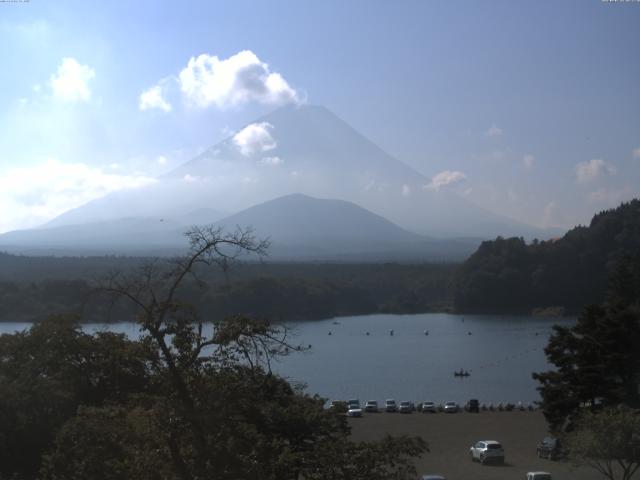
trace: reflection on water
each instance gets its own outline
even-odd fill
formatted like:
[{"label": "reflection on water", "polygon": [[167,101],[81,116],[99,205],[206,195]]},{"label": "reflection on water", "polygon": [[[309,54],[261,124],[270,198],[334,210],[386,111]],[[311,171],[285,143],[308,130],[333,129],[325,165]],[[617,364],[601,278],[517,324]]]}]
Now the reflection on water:
[{"label": "reflection on water", "polygon": [[[293,322],[288,325],[294,335],[294,342],[303,346],[311,345],[311,350],[304,353],[295,353],[275,363],[273,369],[293,381],[307,383],[309,393],[317,393],[326,398],[344,399],[351,398],[383,400],[387,399],[442,402],[451,400],[463,403],[470,398],[479,398],[481,403],[516,402],[531,403],[539,398],[531,373],[549,368],[543,351],[554,323],[571,324],[574,319],[566,319],[514,316],[418,314],[414,315],[371,315],[339,318],[310,322]],[[108,328],[135,338],[138,334],[138,327],[130,322],[110,325],[85,325],[87,332]],[[19,323],[0,324],[0,333],[28,328],[29,324]],[[469,377],[454,377],[454,371],[467,370]]]}]

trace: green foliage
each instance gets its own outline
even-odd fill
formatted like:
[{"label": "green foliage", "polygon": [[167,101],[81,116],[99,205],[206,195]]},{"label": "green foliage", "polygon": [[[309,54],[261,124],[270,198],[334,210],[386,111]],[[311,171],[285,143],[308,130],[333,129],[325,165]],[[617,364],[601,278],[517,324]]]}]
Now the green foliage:
[{"label": "green foliage", "polygon": [[553,429],[559,429],[571,422],[582,407],[587,406],[593,410],[602,406],[623,404],[632,407],[640,407],[639,387],[640,383],[640,288],[640,256],[621,258],[618,269],[611,279],[607,301],[600,306],[593,305],[585,308],[574,327],[555,327],[545,352],[550,362],[556,366],[556,370],[533,374],[534,379],[540,382],[541,404],[547,419]]},{"label": "green foliage", "polygon": [[[350,440],[346,417],[323,409],[324,399],[307,395],[270,371],[270,359],[300,350],[287,342],[286,330],[278,329],[265,321],[240,315],[213,322],[202,322],[199,312],[177,299],[185,282],[196,281],[194,266],[220,264],[234,259],[227,251],[261,251],[263,247],[245,230],[228,235],[219,230],[197,229],[192,232],[190,255],[163,265],[157,262],[141,266],[137,272],[109,275],[100,290],[116,299],[126,299],[135,305],[142,338],[133,342],[120,335],[104,333],[93,336],[83,333],[73,319],[51,318],[24,332],[0,336],[0,478],[59,480],[90,478],[94,480],[219,479],[257,478],[262,479],[408,479],[417,475],[410,459],[424,452],[427,445],[419,438],[387,438],[381,442],[353,444]],[[213,333],[207,336],[206,323],[212,323]]]},{"label": "green foliage", "polygon": [[570,312],[579,312],[586,304],[599,303],[604,300],[608,277],[622,256],[640,251],[640,200],[633,200],[612,210],[602,212],[594,216],[589,227],[578,226],[559,239],[540,242],[535,241],[528,245],[522,238],[498,238],[494,241],[484,242],[479,248],[460,268],[456,274],[453,292],[453,302],[456,310],[475,312],[528,312],[536,308],[559,306]]},{"label": "green foliage", "polygon": [[[238,313],[279,320],[309,320],[335,316],[374,313],[415,313],[447,309],[449,305],[449,285],[454,266],[447,264],[330,264],[254,263],[237,264],[226,276],[210,269],[196,268],[200,281],[185,281],[180,288],[180,298],[197,308],[201,315],[218,318]],[[0,321],[28,321],[39,320],[51,314],[75,313],[82,316],[83,321],[102,322],[130,318],[136,314],[136,307],[123,303],[112,305],[109,298],[95,292],[91,286],[91,277],[107,275],[110,261],[115,270],[130,271],[152,261],[148,259],[115,257],[53,258],[18,257],[0,253]],[[23,266],[27,273],[19,271]]]},{"label": "green foliage", "polygon": [[130,342],[122,335],[107,333],[91,336],[83,333],[73,318],[53,317],[24,332],[0,336],[0,446],[0,475],[18,474],[30,479],[37,471],[41,456],[51,445],[58,429],[68,420],[74,416],[81,405],[101,405],[107,402],[121,402],[133,393],[145,392],[151,388],[150,365],[158,356],[146,343]]},{"label": "green foliage", "polygon": [[589,465],[610,480],[630,480],[640,466],[640,413],[623,407],[621,408],[609,408],[597,413],[586,411],[581,414],[577,421],[575,429],[565,437],[565,445],[568,449],[570,457],[580,463]]}]

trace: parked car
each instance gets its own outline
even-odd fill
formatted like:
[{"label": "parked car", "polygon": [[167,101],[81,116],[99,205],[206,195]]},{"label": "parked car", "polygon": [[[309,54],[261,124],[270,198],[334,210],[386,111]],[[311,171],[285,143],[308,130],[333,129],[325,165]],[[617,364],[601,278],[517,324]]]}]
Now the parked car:
[{"label": "parked car", "polygon": [[422,413],[437,413],[437,409],[436,405],[432,402],[426,401],[428,402],[423,402],[421,409]]},{"label": "parked car", "polygon": [[550,473],[541,471],[538,471],[534,472],[528,472],[526,475],[526,480],[552,480],[552,477]]},{"label": "parked car", "polygon": [[465,407],[465,411],[472,413],[479,413],[480,409],[479,401],[476,399],[470,399],[467,403]]},{"label": "parked car", "polygon": [[360,403],[358,399],[349,399],[347,402],[349,407],[350,406],[355,405],[355,406],[360,407]]},{"label": "parked car", "polygon": [[401,401],[399,407],[399,412],[402,413],[410,413],[414,411],[415,407],[413,403],[409,401]]},{"label": "parked car", "polygon": [[493,440],[483,440],[477,442],[470,447],[470,454],[472,461],[478,461],[483,465],[489,462],[494,461],[498,463],[504,463],[504,450],[500,442]]},{"label": "parked car", "polygon": [[447,413],[457,413],[459,409],[458,404],[455,402],[446,402],[444,406],[444,412]]},{"label": "parked car", "polygon": [[424,474],[426,475],[422,475],[421,480],[446,480],[446,477],[436,474]]},{"label": "parked car", "polygon": [[352,417],[361,417],[362,415],[362,409],[356,406],[350,406],[347,411],[347,416]]},{"label": "parked car", "polygon": [[558,457],[560,453],[560,443],[558,439],[554,437],[546,437],[537,445],[536,452],[538,458],[544,458],[552,460]]},{"label": "parked car", "polygon": [[397,412],[397,405],[395,400],[393,399],[387,399],[385,402],[385,408],[386,412]]},{"label": "parked car", "polygon": [[374,400],[370,400],[366,402],[364,410],[367,412],[371,412],[376,413],[378,412],[378,402]]},{"label": "parked car", "polygon": [[349,400],[348,408],[347,412],[347,416],[352,417],[361,417],[363,412],[360,406],[359,401],[355,400],[356,401]]}]

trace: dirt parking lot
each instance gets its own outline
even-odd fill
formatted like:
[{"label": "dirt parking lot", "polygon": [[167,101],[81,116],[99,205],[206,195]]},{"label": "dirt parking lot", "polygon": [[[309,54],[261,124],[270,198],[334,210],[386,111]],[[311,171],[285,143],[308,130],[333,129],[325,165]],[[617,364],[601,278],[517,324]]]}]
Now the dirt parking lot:
[{"label": "dirt parking lot", "polygon": [[[412,413],[408,414],[388,413],[366,414],[361,418],[349,419],[354,440],[368,440],[379,439],[386,434],[399,435],[422,436],[428,443],[431,450],[415,461],[419,474],[436,473],[446,476],[447,480],[473,479],[478,480],[524,480],[528,471],[541,470],[551,472],[553,480],[603,480],[602,476],[587,466],[577,467],[565,461],[550,461],[536,458],[536,445],[547,433],[547,425],[541,412],[483,412],[476,414],[463,412],[454,414],[437,413],[433,414]],[[505,465],[481,465],[470,460],[469,447],[478,440],[497,440],[502,442],[505,452]]]}]

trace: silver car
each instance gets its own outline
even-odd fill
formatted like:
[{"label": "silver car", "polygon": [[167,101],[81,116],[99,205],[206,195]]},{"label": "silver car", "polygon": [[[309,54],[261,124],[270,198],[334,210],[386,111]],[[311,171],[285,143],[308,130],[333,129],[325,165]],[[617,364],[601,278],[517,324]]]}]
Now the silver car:
[{"label": "silver car", "polygon": [[480,462],[483,465],[489,462],[504,463],[505,453],[501,443],[494,440],[485,440],[476,442],[473,446],[470,447],[470,452],[471,460]]},{"label": "silver car", "polygon": [[454,402],[446,402],[444,406],[444,412],[447,413],[457,413],[459,409],[458,403]]},{"label": "silver car", "polygon": [[421,409],[422,413],[437,413],[437,409],[436,405],[432,402],[423,402]]}]

